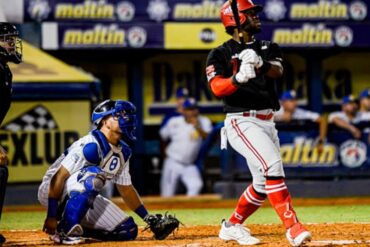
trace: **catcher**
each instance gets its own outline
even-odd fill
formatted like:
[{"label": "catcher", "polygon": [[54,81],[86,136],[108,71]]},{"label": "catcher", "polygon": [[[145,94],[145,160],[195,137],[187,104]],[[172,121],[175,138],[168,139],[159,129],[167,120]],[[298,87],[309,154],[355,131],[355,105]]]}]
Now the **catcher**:
[{"label": "catcher", "polygon": [[105,241],[119,241],[134,240],[138,233],[138,228],[132,217],[129,216],[111,201],[98,194],[108,179],[115,183],[120,194],[128,206],[146,222],[153,233],[156,239],[164,239],[179,226],[179,221],[174,217],[170,215],[149,214],[132,184],[129,172],[129,160],[132,152],[130,148],[123,140],[135,140],[136,108],[131,102],[119,100],[106,100],[95,108],[92,115],[92,120],[97,128],[72,144],[48,169],[39,188],[38,197],[41,204],[47,207],[47,214],[43,229],[56,244],[76,244],[84,242],[85,238],[93,238]]}]

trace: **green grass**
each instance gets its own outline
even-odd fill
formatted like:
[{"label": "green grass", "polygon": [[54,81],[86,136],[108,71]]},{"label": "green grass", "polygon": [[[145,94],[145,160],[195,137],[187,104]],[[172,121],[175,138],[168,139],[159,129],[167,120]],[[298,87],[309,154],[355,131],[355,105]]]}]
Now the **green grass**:
[{"label": "green grass", "polygon": [[[312,223],[355,222],[370,222],[370,205],[361,205],[347,206],[321,206],[299,207],[295,208],[301,221],[308,223]],[[229,217],[233,209],[230,208],[226,209],[181,209],[167,210],[174,214],[186,225],[215,225],[220,223],[221,219]],[[43,212],[4,212],[2,218],[0,225],[0,229],[7,230],[17,229],[21,230],[41,229],[44,221],[45,213]],[[249,218],[246,222],[253,224],[261,224],[278,223],[280,222],[276,214],[270,207],[259,209],[256,213]],[[142,226],[144,225],[143,221],[131,212],[128,213],[133,216],[138,224]],[[165,210],[153,210],[152,213],[165,213]]]}]

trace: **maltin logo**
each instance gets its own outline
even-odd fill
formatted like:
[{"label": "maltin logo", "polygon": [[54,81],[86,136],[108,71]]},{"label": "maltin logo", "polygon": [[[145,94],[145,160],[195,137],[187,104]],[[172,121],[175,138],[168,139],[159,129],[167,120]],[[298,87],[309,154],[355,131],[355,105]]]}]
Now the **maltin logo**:
[{"label": "maltin logo", "polygon": [[201,31],[199,35],[199,38],[202,42],[207,43],[211,43],[216,40],[216,33],[210,28],[205,28],[202,30]]}]

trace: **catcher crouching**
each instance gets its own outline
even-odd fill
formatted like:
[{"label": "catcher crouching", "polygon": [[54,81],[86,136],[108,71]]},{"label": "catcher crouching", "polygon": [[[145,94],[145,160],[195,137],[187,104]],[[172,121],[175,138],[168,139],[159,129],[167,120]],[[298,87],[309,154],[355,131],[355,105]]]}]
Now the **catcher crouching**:
[{"label": "catcher crouching", "polygon": [[115,183],[120,194],[129,208],[141,217],[148,224],[147,228],[153,232],[155,239],[163,240],[179,226],[179,221],[172,215],[149,214],[132,183],[129,171],[129,160],[131,156],[131,150],[124,140],[135,140],[136,108],[130,101],[116,100],[106,100],[95,108],[92,115],[92,120],[96,127],[93,131],[73,143],[48,169],[39,188],[38,197],[41,204],[47,207],[47,214],[44,224],[43,230],[50,235],[50,239],[59,244],[78,244],[84,242],[85,238],[92,238],[104,241],[119,241],[134,240],[138,233],[138,228],[132,217],[129,216],[111,201],[99,194],[108,179]]}]

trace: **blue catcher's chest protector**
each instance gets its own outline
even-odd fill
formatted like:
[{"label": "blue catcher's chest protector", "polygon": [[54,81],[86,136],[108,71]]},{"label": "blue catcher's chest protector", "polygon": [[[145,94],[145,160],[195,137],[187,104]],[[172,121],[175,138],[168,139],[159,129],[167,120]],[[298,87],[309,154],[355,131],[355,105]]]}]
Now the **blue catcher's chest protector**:
[{"label": "blue catcher's chest protector", "polygon": [[91,133],[97,141],[99,143],[92,142],[84,145],[82,152],[85,159],[90,166],[83,167],[77,177],[77,181],[83,185],[84,189],[83,191],[74,191],[70,192],[64,211],[62,218],[58,226],[58,230],[67,234],[75,225],[80,223],[82,219],[86,214],[89,209],[93,206],[93,202],[95,198],[103,188],[106,180],[110,180],[116,175],[120,174],[126,162],[131,155],[131,149],[121,140],[120,148],[116,148],[110,145],[103,134],[98,130],[93,130]]}]

